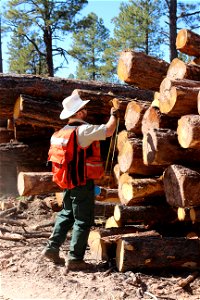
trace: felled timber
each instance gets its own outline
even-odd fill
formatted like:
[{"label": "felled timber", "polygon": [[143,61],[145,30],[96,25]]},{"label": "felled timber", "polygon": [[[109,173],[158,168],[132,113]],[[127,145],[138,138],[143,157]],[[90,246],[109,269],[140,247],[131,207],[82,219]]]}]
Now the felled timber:
[{"label": "felled timber", "polygon": [[20,163],[27,164],[39,165],[46,164],[47,160],[47,155],[49,147],[49,141],[43,139],[43,143],[39,142],[41,141],[36,141],[29,144],[25,144],[21,142],[16,142],[4,143],[0,144],[0,152],[1,162],[16,162]]},{"label": "felled timber", "polygon": [[122,225],[121,221],[119,220],[120,221],[115,220],[114,216],[110,216],[106,221],[105,226],[106,229],[113,228],[121,227]]},{"label": "felled timber", "polygon": [[112,216],[113,216],[114,210],[114,206],[115,208],[116,203],[114,203],[102,202],[97,200],[96,202],[95,200],[95,217],[99,217],[107,219],[108,218]]},{"label": "felled timber", "polygon": [[200,57],[200,35],[190,30],[186,29],[181,29],[178,33],[176,39],[176,48],[183,53],[190,55],[188,56],[193,56]]},{"label": "felled timber", "polygon": [[136,137],[135,133],[129,132],[131,131],[123,130],[119,132],[117,136],[117,141],[116,145],[117,149],[119,152],[122,151],[124,145],[129,138],[135,138],[133,137],[137,138]]},{"label": "felled timber", "polygon": [[166,75],[169,64],[165,61],[147,55],[141,52],[137,52],[129,50],[121,51],[120,57],[118,62],[117,73],[119,78],[130,85],[134,85],[144,89],[153,90],[159,90],[160,83]]},{"label": "felled timber", "polygon": [[183,61],[177,58],[174,58],[170,64],[167,73],[167,77],[171,78],[172,79],[186,79],[198,81],[200,80],[200,65],[188,63],[186,63]]},{"label": "felled timber", "polygon": [[193,148],[200,149],[200,115],[184,115],[179,119],[178,124],[177,131],[179,144],[184,148]]},{"label": "felled timber", "polygon": [[59,187],[56,183],[52,182],[52,173],[50,172],[38,172],[40,173],[34,172],[20,172],[18,175],[17,184],[19,195],[22,196],[38,195],[48,193],[52,193],[57,192],[62,190]]},{"label": "felled timber", "polygon": [[168,129],[153,129],[143,136],[143,158],[144,164],[153,165],[168,166],[175,163],[180,163],[184,161],[185,164],[192,165],[199,163],[200,149],[194,149],[186,148],[188,149],[181,148],[177,138],[177,134],[175,131]]},{"label": "felled timber", "polygon": [[119,185],[118,187],[120,200],[122,204],[130,206],[135,204],[138,203],[144,202],[144,198],[146,199],[145,200],[150,197],[157,196],[163,196],[164,194],[164,188],[163,184],[162,177],[154,178],[134,178],[128,174],[126,173],[125,173],[120,176],[119,181]]},{"label": "felled timber", "polygon": [[173,268],[173,270],[178,269],[199,269],[200,267],[199,253],[200,249],[200,239],[189,239],[182,237],[171,237],[151,236],[147,237],[138,236],[134,237],[122,237],[117,243],[116,261],[117,269],[122,272],[125,272],[129,270],[154,269]]},{"label": "felled timber", "polygon": [[156,129],[163,128],[169,128],[175,130],[177,129],[178,119],[177,117],[171,117],[160,112],[159,108],[150,106],[145,112],[143,117],[142,119],[142,123],[141,130],[143,135],[148,133],[149,130],[153,130],[155,127]]},{"label": "felled timber", "polygon": [[[159,198],[155,199],[155,203],[150,205],[138,205],[130,206],[120,205],[116,205],[114,209],[114,219],[119,222],[120,221],[123,225],[130,224],[140,223],[152,225],[153,224],[160,223],[169,223],[175,220],[176,220],[176,213],[171,206],[166,203],[160,203],[162,202],[160,196]],[[157,205],[156,203],[157,200]]]},{"label": "felled timber", "polygon": [[96,200],[104,202],[109,202],[120,203],[119,197],[118,194],[118,189],[115,189],[107,187],[100,186],[99,189],[100,187],[100,194],[98,195],[96,195]]},{"label": "felled timber", "polygon": [[165,171],[163,177],[164,188],[167,202],[172,206],[177,207],[191,207],[200,206],[200,167],[198,171],[194,169],[188,168],[184,166],[175,164],[169,166]]},{"label": "felled timber", "polygon": [[172,80],[167,77],[161,82],[160,88],[160,95],[159,102],[160,102],[159,106],[161,113],[167,114],[171,116],[175,116],[179,117],[186,114],[197,114],[197,97],[200,90],[200,81],[182,80]]},{"label": "felled timber", "polygon": [[71,79],[67,79],[55,77],[43,77],[34,75],[4,74],[0,74],[0,114],[1,118],[12,118],[13,114],[13,110],[14,104],[16,100],[20,94],[30,95],[35,97],[52,99],[53,101],[57,101],[62,102],[64,98],[70,95],[75,89],[92,90],[108,93],[110,92],[119,96],[120,95],[124,96],[125,93],[127,97],[132,97],[134,90],[138,91],[138,89],[120,84],[114,84],[95,81],[88,81]]},{"label": "felled timber", "polygon": [[8,143],[12,140],[14,139],[14,131],[12,130],[8,130],[7,128],[1,127],[0,128],[0,143]]},{"label": "felled timber", "polygon": [[59,116],[62,110],[62,104],[57,101],[52,101],[52,99],[45,98],[43,99],[35,97],[28,95],[21,94],[16,101],[14,107],[13,117],[15,121],[15,123],[20,124],[29,124],[33,126],[44,127],[52,127],[58,129],[66,125],[66,120],[60,120]]},{"label": "felled timber", "polygon": [[133,226],[120,227],[104,228],[100,228],[93,230],[91,230],[89,235],[88,242],[92,256],[94,259],[103,260],[108,260],[116,257],[116,244],[118,239],[123,236],[129,234],[139,233],[145,231],[145,227],[143,226],[137,226],[131,225]]},{"label": "felled timber", "polygon": [[200,115],[200,90],[197,97],[197,102],[198,112]]},{"label": "felled timber", "polygon": [[21,142],[28,143],[28,144],[32,142],[37,140],[42,142],[40,143],[43,143],[43,139],[47,140],[47,138],[50,142],[50,139],[55,130],[53,127],[43,127],[33,126],[30,124],[15,124],[14,131],[14,136],[16,141]]},{"label": "felled timber", "polygon": [[163,171],[163,167],[153,167],[145,165],[143,161],[142,146],[142,140],[138,138],[129,138],[125,143],[121,151],[119,152],[118,157],[118,162],[120,169],[121,172],[124,173],[144,175],[161,175]]},{"label": "felled timber", "polygon": [[129,131],[133,132],[137,135],[142,135],[141,126],[143,117],[146,111],[150,106],[150,102],[140,101],[132,101],[127,105],[124,118],[125,120],[125,126],[127,131]]},{"label": "felled timber", "polygon": [[119,166],[119,164],[115,164],[113,170],[113,172],[117,186],[118,186],[118,181],[120,177],[121,173]]}]

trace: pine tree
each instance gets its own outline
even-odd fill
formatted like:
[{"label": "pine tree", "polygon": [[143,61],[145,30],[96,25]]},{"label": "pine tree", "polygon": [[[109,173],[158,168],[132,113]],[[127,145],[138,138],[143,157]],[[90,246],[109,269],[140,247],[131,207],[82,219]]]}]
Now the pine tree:
[{"label": "pine tree", "polygon": [[109,30],[104,26],[102,18],[98,18],[96,14],[91,13],[86,17],[90,25],[78,31],[73,34],[72,48],[69,52],[74,58],[78,60],[78,65],[76,74],[77,78],[81,79],[94,80],[100,80],[103,76],[106,77],[106,74],[103,75],[101,72],[101,68],[105,61],[103,57],[103,53],[107,46],[109,35]]},{"label": "pine tree", "polygon": [[[34,48],[40,58],[44,57],[46,63],[48,76],[54,76],[54,69],[53,56],[57,54],[62,55],[67,61],[67,51],[56,45],[63,40],[64,34],[71,32],[78,26],[83,26],[85,22],[77,22],[77,15],[82,8],[87,4],[87,0],[75,0],[71,1],[59,0],[60,1],[52,0],[37,0],[33,1],[27,0],[9,0],[8,3],[5,16],[6,17],[8,26],[19,39],[23,36]],[[38,39],[34,39],[36,35]],[[37,44],[39,40],[40,44]],[[42,49],[41,47],[42,42]]]},{"label": "pine tree", "polygon": [[147,54],[155,56],[161,55],[160,46],[162,42],[160,31],[159,19],[162,15],[160,9],[161,5],[161,0],[129,0],[129,2],[123,2],[120,6],[120,11],[119,16],[114,18],[113,22],[115,26],[114,31],[114,37],[112,41],[113,48],[119,51],[126,49],[132,49],[136,51],[141,51]]}]

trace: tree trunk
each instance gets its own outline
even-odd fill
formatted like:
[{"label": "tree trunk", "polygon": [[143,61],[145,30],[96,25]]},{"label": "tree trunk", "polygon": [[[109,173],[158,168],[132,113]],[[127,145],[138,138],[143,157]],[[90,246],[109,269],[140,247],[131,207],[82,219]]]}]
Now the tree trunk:
[{"label": "tree trunk", "polygon": [[200,90],[197,97],[197,104],[198,112],[200,115]]},{"label": "tree trunk", "polygon": [[121,152],[124,146],[124,145],[127,141],[127,140],[135,137],[136,139],[136,137],[135,133],[129,132],[131,131],[123,130],[119,132],[117,137],[117,141],[116,145],[118,152]]},{"label": "tree trunk", "polygon": [[158,203],[157,204],[147,205],[128,206],[122,205],[116,205],[114,209],[114,219],[124,225],[129,224],[141,223],[150,225],[155,224],[169,223],[176,220],[177,216],[175,210],[166,203],[161,203],[162,199],[158,197],[159,198],[155,198]]},{"label": "tree trunk", "polygon": [[181,163],[183,162],[189,165],[193,165],[199,162],[200,153],[200,149],[185,149],[181,148],[177,138],[177,133],[169,129],[155,129],[150,131],[145,135],[143,137],[143,160],[146,165],[151,165],[168,166],[174,163]]},{"label": "tree trunk", "polygon": [[167,114],[171,116],[175,116],[179,117],[186,114],[197,114],[197,97],[200,90],[200,81],[182,80],[172,80],[166,77],[162,82],[160,86],[160,95],[159,102],[160,102],[159,106],[161,113]]},{"label": "tree trunk", "polygon": [[148,131],[155,129],[164,128],[169,128],[175,130],[177,129],[178,119],[177,117],[171,117],[160,112],[159,108],[150,106],[146,111],[144,114],[142,121],[142,125],[141,130],[142,128],[142,134],[144,135],[148,133]]},{"label": "tree trunk", "polygon": [[1,127],[0,128],[0,143],[8,143],[12,140],[14,139],[14,131],[12,130],[8,130],[7,128]]},{"label": "tree trunk", "polygon": [[[140,95],[140,91],[136,88],[130,87],[126,85],[106,83],[94,81],[88,81],[71,79],[67,79],[52,77],[47,78],[39,76],[34,75],[30,75],[0,74],[0,118],[12,118],[13,114],[13,110],[14,104],[17,98],[22,94],[29,95],[40,98],[44,98],[52,99],[52,101],[57,101],[62,102],[64,98],[70,95],[76,89],[90,90],[94,91],[98,91],[106,93],[112,93],[119,96],[133,97],[134,93],[136,93],[136,97]],[[149,93],[152,94],[152,91],[141,91],[141,94]]]},{"label": "tree trunk", "polygon": [[164,194],[164,188],[163,184],[162,179],[161,177],[157,178],[134,178],[126,173],[125,173],[120,176],[119,181],[119,188],[118,186],[119,193],[119,197],[122,204],[125,205],[130,206],[135,204],[144,202],[147,198],[155,196],[163,196]]},{"label": "tree trunk", "polygon": [[62,110],[62,104],[57,101],[53,101],[47,98],[43,99],[27,95],[20,95],[15,104],[14,109],[13,117],[15,121],[15,123],[20,124],[29,124],[33,126],[44,127],[52,127],[57,130],[66,125],[66,120],[60,120],[59,116]]},{"label": "tree trunk", "polygon": [[52,173],[50,172],[38,172],[40,173],[34,172],[27,172],[29,173],[24,172],[20,172],[18,175],[17,184],[19,195],[22,196],[38,195],[42,194],[53,193],[61,191],[61,189],[56,183],[52,182]]},{"label": "tree trunk", "polygon": [[175,42],[176,44],[177,30],[177,0],[171,0],[168,2],[169,12],[169,20],[170,22],[169,26],[170,36],[170,61],[171,61],[178,56],[177,53],[176,47]]},{"label": "tree trunk", "polygon": [[178,32],[176,40],[176,48],[183,53],[188,54],[186,55],[200,57],[200,35],[190,30],[186,29],[182,29]]},{"label": "tree trunk", "polygon": [[185,115],[180,118],[178,122],[178,126],[177,131],[179,144],[184,148],[189,148],[200,149],[200,115]]},{"label": "tree trunk", "polygon": [[33,141],[41,141],[45,139],[50,141],[50,139],[52,135],[55,131],[53,127],[52,128],[48,127],[41,127],[33,126],[30,124],[15,124],[14,130],[14,134],[16,141],[21,142],[27,143],[29,144]]},{"label": "tree trunk", "polygon": [[179,207],[189,207],[200,206],[200,197],[199,199],[200,191],[200,168],[198,172],[194,170],[181,165],[171,165],[165,170],[163,178],[164,188],[167,202],[172,206]]},{"label": "tree trunk", "polygon": [[145,165],[143,161],[142,148],[142,141],[138,138],[129,138],[125,143],[121,151],[119,152],[118,157],[118,161],[121,173],[125,173],[126,172],[130,174],[149,175],[161,175],[163,171],[163,167],[157,167],[153,166],[153,167]]},{"label": "tree trunk", "polygon": [[96,195],[96,200],[101,201],[105,203],[105,202],[120,203],[120,202],[118,194],[118,189],[114,189],[107,187],[100,186],[99,189],[100,187],[100,194],[98,195]]},{"label": "tree trunk", "polygon": [[198,81],[200,80],[200,66],[198,65],[186,63],[183,61],[177,58],[173,59],[169,66],[167,73],[167,77],[168,77],[171,79],[187,79],[191,80]]},{"label": "tree trunk", "polygon": [[139,101],[135,100],[137,101],[131,101],[127,106],[124,119],[125,119],[125,126],[128,132],[129,130],[137,135],[142,135],[141,127],[142,121],[142,119],[146,111],[150,106],[150,102]]},{"label": "tree trunk", "polygon": [[164,269],[168,268],[179,269],[199,269],[200,267],[199,253],[200,245],[200,239],[189,239],[182,237],[170,237],[146,236],[144,237],[140,236],[134,237],[123,237],[117,241],[116,261],[117,269],[121,272],[125,272],[129,270],[154,269]]},{"label": "tree trunk", "polygon": [[152,57],[140,52],[136,52],[127,50],[121,52],[118,64],[118,67],[117,71],[119,79],[120,79],[129,84],[137,86],[140,88],[151,90],[159,90],[160,83],[166,75],[169,64],[165,61]]}]

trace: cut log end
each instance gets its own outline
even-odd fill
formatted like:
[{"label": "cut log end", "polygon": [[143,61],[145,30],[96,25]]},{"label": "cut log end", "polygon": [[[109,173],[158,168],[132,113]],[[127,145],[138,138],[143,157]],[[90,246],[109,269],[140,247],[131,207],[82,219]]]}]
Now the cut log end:
[{"label": "cut log end", "polygon": [[185,47],[186,43],[187,43],[187,39],[188,33],[186,29],[181,29],[178,33],[176,39],[176,47],[177,49],[181,49],[181,48]]},{"label": "cut log end", "polygon": [[16,101],[14,106],[13,115],[14,120],[18,119],[20,115],[20,111],[24,110],[23,109],[23,101],[20,96],[19,96]]},{"label": "cut log end", "polygon": [[123,267],[124,263],[123,265],[124,257],[124,242],[123,240],[119,240],[117,244],[116,257],[116,265],[119,272],[123,272],[124,271]]}]

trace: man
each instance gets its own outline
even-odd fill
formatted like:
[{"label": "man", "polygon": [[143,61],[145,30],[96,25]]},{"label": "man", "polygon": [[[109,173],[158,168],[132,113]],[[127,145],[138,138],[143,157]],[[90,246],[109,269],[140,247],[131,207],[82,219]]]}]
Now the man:
[{"label": "man", "polygon": [[[47,243],[47,245],[43,251],[43,255],[55,263],[61,264],[65,263],[64,259],[59,256],[59,248],[64,243],[68,231],[73,227],[68,258],[67,270],[77,270],[86,269],[88,266],[84,260],[85,253],[90,229],[94,222],[94,181],[91,179],[86,179],[84,184],[82,183],[70,189],[66,189],[64,192],[63,203],[63,208],[57,215],[57,216],[52,234]],[[62,103],[63,109],[60,115],[60,119],[68,119],[68,123],[67,128],[71,128],[68,126],[76,126],[77,130],[77,143],[79,144],[75,146],[84,149],[89,149],[90,147],[95,141],[104,140],[108,137],[112,136],[116,128],[117,118],[118,111],[111,107],[111,114],[107,123],[100,125],[91,125],[86,122],[87,114],[86,104],[91,100],[83,101],[78,94],[74,94],[64,99]]]}]

